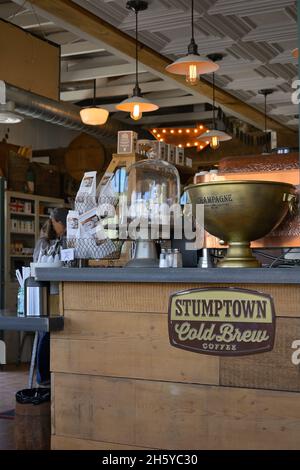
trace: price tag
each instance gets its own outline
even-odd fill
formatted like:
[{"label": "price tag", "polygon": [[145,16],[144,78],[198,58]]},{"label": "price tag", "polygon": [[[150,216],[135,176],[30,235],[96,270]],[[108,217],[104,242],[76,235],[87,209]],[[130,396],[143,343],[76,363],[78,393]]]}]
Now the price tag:
[{"label": "price tag", "polygon": [[65,249],[61,250],[61,261],[67,262],[69,261],[73,261],[75,258],[75,253],[73,248],[68,248],[70,249]]}]

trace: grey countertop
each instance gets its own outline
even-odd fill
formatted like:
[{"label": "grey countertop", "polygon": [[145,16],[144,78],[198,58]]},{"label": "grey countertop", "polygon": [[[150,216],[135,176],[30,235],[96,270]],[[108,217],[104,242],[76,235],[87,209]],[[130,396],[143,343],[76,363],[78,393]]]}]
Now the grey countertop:
[{"label": "grey countertop", "polygon": [[63,316],[43,317],[19,317],[14,313],[0,310],[0,330],[27,331],[41,331],[45,332],[54,331],[59,331],[63,329],[64,324],[64,320]]},{"label": "grey countertop", "polygon": [[247,268],[210,268],[206,269],[196,268],[108,268],[60,268],[56,269],[36,268],[36,278],[41,281],[90,282],[114,282],[155,283],[215,283],[238,284],[243,283],[252,284],[300,284],[300,267],[294,268],[255,268],[251,269]]}]

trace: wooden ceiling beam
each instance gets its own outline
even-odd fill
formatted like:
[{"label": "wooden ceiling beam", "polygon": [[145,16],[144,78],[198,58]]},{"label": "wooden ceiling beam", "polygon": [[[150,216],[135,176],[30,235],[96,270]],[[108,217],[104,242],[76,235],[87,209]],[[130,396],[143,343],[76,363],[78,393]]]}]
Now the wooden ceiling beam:
[{"label": "wooden ceiling beam", "polygon": [[[127,60],[134,60],[135,56],[135,43],[134,39],[97,16],[91,13],[69,0],[30,0],[31,4],[38,8],[40,13],[50,19],[55,19],[67,29],[80,33],[83,38],[89,40],[92,38],[106,45],[106,49],[116,54],[127,58]],[[178,87],[185,90],[195,96],[205,96],[208,102],[211,102],[212,92],[212,85],[202,78],[200,82],[194,86],[187,84],[184,77],[170,74],[164,69],[171,61],[146,45],[141,44],[139,52],[139,61],[150,71],[161,78],[174,81],[178,84]],[[222,89],[216,87],[216,101],[225,111],[229,111],[231,115],[236,116],[257,127],[263,129],[264,127],[264,114],[258,110]],[[268,127],[275,131],[295,135],[295,132],[274,119],[268,117]],[[17,4],[22,0],[14,0]]]},{"label": "wooden ceiling beam", "polygon": [[[131,95],[133,90],[134,84],[129,85],[109,86],[101,87],[97,87],[96,92],[96,97],[101,98]],[[83,90],[65,91],[61,92],[60,98],[64,101],[78,101],[94,97],[93,96],[93,89],[85,89]],[[155,92],[159,91],[165,93],[163,92],[173,90],[177,87],[167,83],[163,81],[151,81],[143,84],[143,92],[146,93]]]}]

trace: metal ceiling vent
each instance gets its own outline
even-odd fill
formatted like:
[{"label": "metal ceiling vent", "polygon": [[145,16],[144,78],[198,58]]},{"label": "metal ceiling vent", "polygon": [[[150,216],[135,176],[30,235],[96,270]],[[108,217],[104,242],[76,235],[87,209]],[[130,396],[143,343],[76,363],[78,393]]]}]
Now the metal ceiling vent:
[{"label": "metal ceiling vent", "polygon": [[37,119],[67,128],[83,132],[95,136],[108,143],[115,143],[118,130],[128,130],[128,127],[116,120],[111,119],[104,125],[100,127],[89,126],[82,123],[79,112],[80,108],[75,105],[49,99],[33,93],[20,89],[0,80],[0,124],[11,124],[19,122],[26,117]]}]

